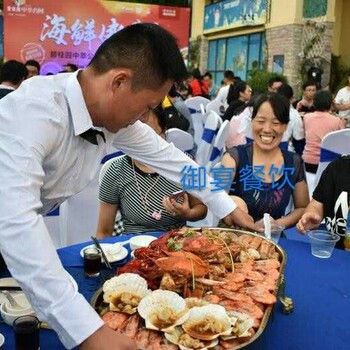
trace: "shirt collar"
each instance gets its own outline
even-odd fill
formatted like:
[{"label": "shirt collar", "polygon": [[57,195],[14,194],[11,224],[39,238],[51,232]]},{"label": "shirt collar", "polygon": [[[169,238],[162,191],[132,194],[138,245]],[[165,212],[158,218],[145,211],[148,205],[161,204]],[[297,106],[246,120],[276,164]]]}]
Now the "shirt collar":
[{"label": "shirt collar", "polygon": [[68,101],[74,129],[74,132],[76,136],[81,134],[89,129],[93,127],[92,120],[87,108],[83,95],[81,87],[78,80],[78,74],[82,71],[80,70],[76,71],[76,72],[69,74],[66,87],[66,97]]}]

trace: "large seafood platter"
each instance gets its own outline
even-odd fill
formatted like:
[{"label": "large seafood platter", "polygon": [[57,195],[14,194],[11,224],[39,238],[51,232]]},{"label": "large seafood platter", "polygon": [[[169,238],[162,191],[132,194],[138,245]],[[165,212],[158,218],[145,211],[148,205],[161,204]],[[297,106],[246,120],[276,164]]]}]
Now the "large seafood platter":
[{"label": "large seafood platter", "polygon": [[92,304],[107,324],[113,329],[124,333],[136,341],[140,349],[154,350],[158,349],[240,349],[252,342],[263,332],[276,300],[277,290],[282,277],[286,259],[284,251],[272,241],[253,233],[238,230],[209,228],[198,229],[184,228],[168,232],[145,248],[136,249],[135,258],[117,270],[116,276],[105,282],[103,286],[94,296]]}]

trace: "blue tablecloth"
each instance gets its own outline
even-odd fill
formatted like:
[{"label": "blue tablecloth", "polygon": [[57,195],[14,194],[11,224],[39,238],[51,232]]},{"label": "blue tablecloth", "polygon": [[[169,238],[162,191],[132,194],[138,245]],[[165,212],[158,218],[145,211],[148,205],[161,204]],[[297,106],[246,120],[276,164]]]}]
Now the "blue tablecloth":
[{"label": "blue tablecloth", "polygon": [[[280,244],[285,250],[288,256],[287,265],[285,271],[287,285],[286,294],[294,299],[295,309],[294,313],[285,316],[281,311],[281,305],[277,304],[273,314],[263,334],[246,349],[255,350],[304,350],[308,349],[323,350],[349,350],[350,328],[350,252],[335,249],[331,259],[320,259],[312,256],[309,244],[293,240],[281,239]],[[104,269],[99,279],[85,279],[81,263],[77,263],[76,256],[85,244],[81,244],[59,250],[58,253],[68,272],[77,280],[80,290],[89,301],[96,290],[100,287],[105,279],[110,277],[114,272]],[[64,349],[53,331],[41,331],[41,350],[49,350]],[[13,349],[12,331],[8,326],[0,324],[0,332],[6,336],[5,349]],[[115,242],[116,238],[107,241]]]}]

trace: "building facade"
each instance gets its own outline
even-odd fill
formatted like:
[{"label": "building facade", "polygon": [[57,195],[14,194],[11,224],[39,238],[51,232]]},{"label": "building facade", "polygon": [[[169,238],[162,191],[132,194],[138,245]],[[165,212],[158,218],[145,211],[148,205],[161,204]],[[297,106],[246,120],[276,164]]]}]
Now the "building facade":
[{"label": "building facade", "polygon": [[242,79],[248,79],[250,71],[255,68],[266,68],[270,71],[285,74],[293,87],[299,86],[306,72],[312,67],[319,68],[322,73],[322,86],[325,87],[329,81],[331,57],[332,53],[341,57],[344,62],[350,63],[350,46],[347,39],[350,35],[350,0],[223,0],[219,1],[193,0],[192,5],[192,15],[191,42],[196,42],[199,52],[198,59],[196,63],[202,72],[209,70],[213,73],[216,83],[221,82],[223,70],[232,69]]}]

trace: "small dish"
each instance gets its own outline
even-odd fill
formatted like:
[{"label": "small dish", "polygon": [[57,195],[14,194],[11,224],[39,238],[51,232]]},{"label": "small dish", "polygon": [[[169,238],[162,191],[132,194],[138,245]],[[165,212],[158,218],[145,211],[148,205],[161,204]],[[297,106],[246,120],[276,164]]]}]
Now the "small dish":
[{"label": "small dish", "polygon": [[[19,310],[14,313],[10,313],[6,308],[9,303],[10,302],[6,301],[0,307],[0,312],[2,317],[6,324],[12,326],[14,320],[20,316],[35,315],[35,311],[30,307],[31,308],[26,308],[22,310]],[[15,299],[18,299],[18,302],[24,303],[25,298],[26,300],[25,294],[21,293],[14,296]]]},{"label": "small dish", "polygon": [[148,247],[151,242],[157,239],[158,238],[153,236],[147,235],[137,235],[139,236],[132,237],[129,241],[129,245],[131,250],[133,251],[136,249],[144,247]]},{"label": "small dish", "polygon": [[[0,287],[19,287],[19,285],[17,281],[13,278],[12,277],[8,277],[6,278],[1,278],[0,281]],[[0,291],[0,305],[7,300],[6,296]],[[22,292],[20,291],[11,291],[11,295],[15,295]]]},{"label": "small dish", "polygon": [[[128,250],[120,245],[120,249],[116,254],[115,251],[115,244],[101,243],[101,246],[104,251],[109,262],[112,263],[120,261],[127,257],[128,253]],[[82,248],[80,252],[80,255],[83,259],[83,250],[89,247],[96,247],[94,246],[96,245],[92,244]]]}]

